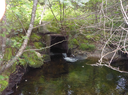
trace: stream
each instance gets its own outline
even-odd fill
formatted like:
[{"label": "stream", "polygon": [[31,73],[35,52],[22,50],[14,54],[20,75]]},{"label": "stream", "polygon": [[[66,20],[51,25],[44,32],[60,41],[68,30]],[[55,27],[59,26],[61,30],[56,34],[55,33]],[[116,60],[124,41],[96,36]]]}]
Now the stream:
[{"label": "stream", "polygon": [[94,63],[95,61],[93,58],[79,61],[71,63],[72,62],[66,62],[63,58],[62,56],[58,55],[54,56],[52,56],[52,61],[45,63],[41,68],[35,69],[31,69],[28,73],[24,75],[20,83],[14,88],[13,89],[14,93],[10,95],[128,95],[128,75],[126,74],[120,73],[106,67],[94,67],[86,64]]}]

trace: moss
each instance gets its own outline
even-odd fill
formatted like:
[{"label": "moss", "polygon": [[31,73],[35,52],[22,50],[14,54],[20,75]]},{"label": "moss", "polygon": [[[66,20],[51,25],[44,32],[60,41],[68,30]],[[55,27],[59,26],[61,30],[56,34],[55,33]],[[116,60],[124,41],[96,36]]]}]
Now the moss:
[{"label": "moss", "polygon": [[10,48],[6,48],[4,58],[3,58],[5,61],[9,60],[15,55],[16,51],[16,49],[11,47]]},{"label": "moss", "polygon": [[101,34],[98,34],[94,36],[94,38],[97,42],[98,41],[101,39]]},{"label": "moss", "polygon": [[44,61],[50,61],[50,55],[46,54],[44,54],[43,57]]},{"label": "moss", "polygon": [[83,50],[89,50],[90,51],[95,49],[95,45],[91,44],[87,44],[83,43],[80,45],[80,49]]},{"label": "moss", "polygon": [[8,85],[8,81],[9,77],[6,75],[0,75],[0,92],[2,92]]},{"label": "moss", "polygon": [[79,43],[77,39],[73,38],[72,40],[71,38],[71,43],[75,45],[78,45]]},{"label": "moss", "polygon": [[12,49],[10,48],[6,48],[4,58],[4,60],[10,60],[12,57]]},{"label": "moss", "polygon": [[39,41],[41,38],[41,36],[36,34],[37,33],[32,33],[31,38],[30,36],[31,41]]},{"label": "moss", "polygon": [[16,63],[19,64],[25,67],[27,66],[27,63],[25,59],[19,58],[19,61]]},{"label": "moss", "polygon": [[79,43],[77,39],[74,38],[70,40],[69,43],[68,47],[71,48],[73,48],[74,45],[79,45]]},{"label": "moss", "polygon": [[[2,73],[0,76],[0,92],[1,92],[7,87],[9,82],[9,78],[10,74],[14,72],[16,69],[16,63],[18,62],[15,62],[12,66],[3,72]],[[13,55],[14,57],[15,49],[16,48],[6,48],[6,51],[4,51],[8,53],[5,53],[4,59],[6,62],[12,58]],[[2,65],[0,68],[1,70]]]},{"label": "moss", "polygon": [[0,93],[2,91],[7,87],[8,83],[8,82],[4,80],[0,80]]},{"label": "moss", "polygon": [[52,24],[45,27],[49,30],[48,31],[56,33],[60,33],[60,23],[56,23],[56,21],[54,20],[50,23]]},{"label": "moss", "polygon": [[43,46],[45,45],[40,42],[34,42],[34,46],[39,49],[43,47],[45,47]]},{"label": "moss", "polygon": [[88,42],[88,40],[84,38],[86,37],[82,35],[83,36],[79,35],[77,38],[77,39],[80,43],[87,42]]},{"label": "moss", "polygon": [[86,38],[89,39],[93,38],[95,36],[93,35],[86,35]]},{"label": "moss", "polygon": [[23,58],[26,63],[31,67],[37,68],[43,65],[43,59],[38,56],[35,52],[36,51],[31,51],[23,53]]},{"label": "moss", "polygon": [[83,42],[85,43],[89,43],[87,42],[89,41],[84,39]]}]

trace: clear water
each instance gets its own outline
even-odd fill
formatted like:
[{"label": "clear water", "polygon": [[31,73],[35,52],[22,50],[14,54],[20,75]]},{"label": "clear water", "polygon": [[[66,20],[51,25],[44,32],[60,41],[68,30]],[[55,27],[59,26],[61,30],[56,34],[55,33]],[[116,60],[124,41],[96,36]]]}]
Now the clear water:
[{"label": "clear water", "polygon": [[14,90],[15,92],[11,95],[128,95],[127,90],[128,92],[128,75],[114,71],[106,67],[94,67],[86,64],[89,63],[93,63],[96,61],[92,58],[87,60],[79,61],[78,61],[74,63],[70,63],[66,62],[58,56],[57,59],[56,61],[56,59],[48,63],[44,64],[44,65],[42,68],[38,69],[33,69],[28,73],[24,76],[20,84],[15,88],[18,88]]}]

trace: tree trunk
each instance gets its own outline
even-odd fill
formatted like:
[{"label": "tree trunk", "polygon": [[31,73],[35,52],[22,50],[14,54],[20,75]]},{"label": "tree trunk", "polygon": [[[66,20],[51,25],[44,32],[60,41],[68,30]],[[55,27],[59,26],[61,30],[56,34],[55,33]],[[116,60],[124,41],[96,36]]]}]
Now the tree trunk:
[{"label": "tree trunk", "polygon": [[1,23],[0,22],[1,28],[0,35],[1,33],[0,40],[0,66],[2,64],[2,60],[4,55],[6,44],[6,27],[5,29],[6,23],[6,16],[4,14],[4,16]]},{"label": "tree trunk", "polygon": [[28,43],[29,39],[30,36],[32,31],[35,18],[36,11],[38,0],[34,0],[33,3],[33,7],[32,11],[31,20],[29,27],[27,31],[26,35],[25,39],[26,38],[23,43],[21,47],[16,55],[13,59],[9,61],[4,65],[0,71],[0,74],[6,69],[10,67],[14,64],[14,62],[18,60],[18,59],[22,54],[26,47]]}]

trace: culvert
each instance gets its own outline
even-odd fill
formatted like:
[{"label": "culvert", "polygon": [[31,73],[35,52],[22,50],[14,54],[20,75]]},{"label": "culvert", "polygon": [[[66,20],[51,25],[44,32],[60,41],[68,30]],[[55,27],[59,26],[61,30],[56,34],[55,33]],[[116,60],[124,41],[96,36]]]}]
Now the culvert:
[{"label": "culvert", "polygon": [[66,36],[64,36],[60,34],[50,34],[50,45],[51,45],[50,49],[50,53],[67,53],[68,49],[68,42],[67,41],[68,37]]},{"label": "culvert", "polygon": [[45,38],[46,42],[46,47],[50,47],[49,46],[51,47],[46,49],[46,53],[50,55],[51,53],[55,53],[53,54],[58,53],[67,53],[68,51],[68,36],[66,36],[59,34],[50,34],[46,35],[46,40]]}]

